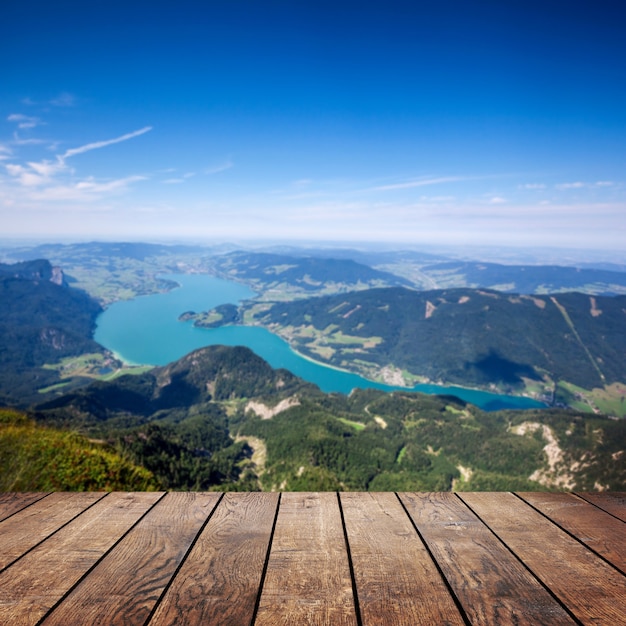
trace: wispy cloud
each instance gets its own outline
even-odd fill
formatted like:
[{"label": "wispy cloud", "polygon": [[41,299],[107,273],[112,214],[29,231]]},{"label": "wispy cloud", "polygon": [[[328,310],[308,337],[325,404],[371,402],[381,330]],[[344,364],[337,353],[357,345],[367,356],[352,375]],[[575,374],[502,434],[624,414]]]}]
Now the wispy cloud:
[{"label": "wispy cloud", "polygon": [[18,128],[23,129],[28,129],[33,128],[42,124],[43,122],[37,117],[20,114],[11,114],[7,117],[7,121],[14,122],[18,124]]},{"label": "wispy cloud", "polygon": [[489,204],[503,204],[507,202],[508,201],[504,198],[499,196],[494,196],[489,199]]},{"label": "wispy cloud", "polygon": [[75,201],[92,202],[101,199],[102,196],[114,193],[121,193],[127,191],[131,184],[148,179],[144,176],[130,176],[106,182],[99,182],[91,177],[82,181],[73,184],[65,185],[58,185],[50,186],[40,190],[34,191],[31,195],[31,199],[39,201]]},{"label": "wispy cloud", "polygon": [[134,175],[103,183],[98,183],[92,177],[75,185],[76,189],[83,192],[94,193],[102,193],[124,189],[128,187],[131,183],[147,180],[147,176]]},{"label": "wispy cloud", "polygon": [[561,190],[576,189],[589,188],[610,187],[616,184],[612,181],[599,181],[591,183],[577,181],[575,182],[563,183],[555,185],[555,189]]},{"label": "wispy cloud", "polygon": [[13,139],[11,143],[18,146],[23,145],[39,145],[47,143],[47,141],[43,139],[37,138],[23,138],[19,136],[17,132],[13,132]]},{"label": "wispy cloud", "polygon": [[[17,198],[21,197],[34,202],[76,201],[93,202],[111,194],[125,193],[135,182],[146,180],[146,176],[133,175],[111,180],[96,178],[92,176],[77,177],[75,169],[67,164],[68,159],[86,152],[123,142],[148,132],[153,127],[145,127],[139,130],[111,139],[87,144],[67,150],[62,154],[57,154],[55,159],[44,159],[40,161],[10,162],[3,164],[9,178],[4,180],[12,181],[6,189]],[[13,154],[8,146],[1,146],[0,157],[6,161]],[[41,143],[41,140],[22,140],[16,135],[12,146],[27,143]],[[21,121],[23,116],[17,117],[10,121]]]},{"label": "wispy cloud", "polygon": [[220,165],[207,168],[204,173],[208,175],[213,175],[225,171],[234,167],[233,161],[229,159]]},{"label": "wispy cloud", "polygon": [[7,164],[6,169],[9,175],[15,178],[23,187],[34,187],[49,184],[54,176],[66,168],[65,164],[59,161],[44,161],[40,162],[31,162],[27,163],[27,167],[17,164]]},{"label": "wispy cloud", "polygon": [[579,181],[575,182],[567,183],[563,183],[555,185],[556,189],[561,190],[574,189],[578,189],[588,186],[584,183]]},{"label": "wispy cloud", "polygon": [[12,156],[12,151],[8,146],[1,144],[0,145],[0,160],[7,160],[11,158]]},{"label": "wispy cloud", "polygon": [[383,191],[403,189],[414,188],[451,182],[457,182],[469,179],[467,177],[453,176],[448,176],[446,177],[442,177],[424,178],[393,184],[378,186],[371,188],[372,191]]},{"label": "wispy cloud", "polygon": [[[186,182],[197,174],[194,172],[187,172],[178,176],[172,177],[162,180],[162,184],[181,184]],[[164,171],[170,173],[177,171],[173,168]]]},{"label": "wispy cloud", "polygon": [[71,107],[76,105],[76,100],[75,96],[67,92],[61,92],[57,97],[50,100],[50,104],[54,106],[61,107]]},{"label": "wispy cloud", "polygon": [[526,183],[528,184],[523,184],[518,187],[519,189],[538,190],[545,189],[546,185],[545,184],[535,183]]},{"label": "wispy cloud", "polygon": [[418,199],[422,202],[450,202],[455,200],[455,196],[422,196]]},{"label": "wispy cloud", "polygon": [[68,150],[62,155],[59,158],[63,159],[97,149],[122,142],[144,134],[152,130],[151,125],[113,139],[90,143],[79,147]]}]

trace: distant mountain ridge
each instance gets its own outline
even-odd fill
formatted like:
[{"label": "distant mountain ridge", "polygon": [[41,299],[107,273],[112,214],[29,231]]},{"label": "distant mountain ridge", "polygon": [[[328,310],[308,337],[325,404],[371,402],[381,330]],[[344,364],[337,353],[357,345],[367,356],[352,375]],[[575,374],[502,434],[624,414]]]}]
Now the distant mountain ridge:
[{"label": "distant mountain ridge", "polygon": [[425,266],[423,272],[433,277],[456,276],[459,282],[464,282],[463,286],[475,288],[490,288],[505,292],[527,294],[554,293],[579,290],[597,295],[615,295],[626,292],[626,273],[615,270],[558,266],[554,265],[506,265],[493,263],[449,261]]},{"label": "distant mountain ridge", "polygon": [[33,257],[48,258],[55,258],[60,256],[66,261],[87,263],[97,258],[124,258],[143,261],[151,257],[162,255],[169,255],[184,252],[204,252],[208,249],[203,246],[175,245],[158,244],[139,242],[95,242],[68,244],[42,244],[30,248],[11,250],[11,257],[31,261]]},{"label": "distant mountain ridge", "polygon": [[266,291],[282,286],[295,287],[304,292],[317,292],[330,286],[341,291],[346,291],[376,286],[412,286],[411,281],[391,273],[378,270],[348,258],[328,258],[297,256],[256,252],[233,252],[212,258],[214,271],[227,278],[245,281]]}]

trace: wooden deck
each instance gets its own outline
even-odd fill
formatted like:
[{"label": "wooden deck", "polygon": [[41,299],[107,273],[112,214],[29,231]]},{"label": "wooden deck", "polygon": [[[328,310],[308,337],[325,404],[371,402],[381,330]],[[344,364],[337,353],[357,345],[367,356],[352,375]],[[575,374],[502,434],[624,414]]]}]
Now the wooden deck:
[{"label": "wooden deck", "polygon": [[151,624],[266,625],[393,625],[492,624],[497,625],[626,624],[626,494],[450,493],[121,493],[0,494],[0,624],[117,625]]}]

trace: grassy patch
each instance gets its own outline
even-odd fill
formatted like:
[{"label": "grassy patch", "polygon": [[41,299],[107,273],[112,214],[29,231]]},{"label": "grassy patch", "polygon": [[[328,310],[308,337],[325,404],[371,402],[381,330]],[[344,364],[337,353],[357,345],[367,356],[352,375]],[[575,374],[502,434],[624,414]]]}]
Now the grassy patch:
[{"label": "grassy patch", "polygon": [[44,388],[39,389],[37,393],[44,394],[51,392],[56,391],[65,387],[70,384],[68,380],[67,382],[63,382],[48,386]]},{"label": "grassy patch", "polygon": [[153,365],[146,365],[144,366],[125,366],[116,370],[112,372],[98,377],[101,380],[106,381],[110,381],[124,375],[138,375],[143,374],[153,369]]},{"label": "grassy patch", "polygon": [[218,322],[222,320],[224,316],[220,313],[215,311],[208,311],[210,312],[198,314],[195,318],[195,323],[200,326],[207,324],[213,324]]},{"label": "grassy patch", "polygon": [[68,490],[72,491],[101,490],[154,490],[159,486],[152,473],[123,459],[120,455],[75,433],[38,426],[23,414],[8,410],[0,410],[0,491],[29,491]]},{"label": "grassy patch", "polygon": [[365,429],[366,425],[359,422],[354,421],[344,418],[338,417],[337,419],[344,424],[349,426],[353,428],[357,431],[361,431]]},{"label": "grassy patch", "polygon": [[328,336],[327,340],[333,343],[351,345],[361,345],[364,347],[373,347],[379,344],[384,340],[380,337],[367,337],[367,338],[355,336],[347,335],[340,331]]},{"label": "grassy patch", "polygon": [[595,388],[591,390],[584,389],[568,382],[561,381],[558,385],[557,394],[557,399],[578,410],[589,412],[597,412],[620,417],[626,417],[626,383],[614,383],[603,388]]}]

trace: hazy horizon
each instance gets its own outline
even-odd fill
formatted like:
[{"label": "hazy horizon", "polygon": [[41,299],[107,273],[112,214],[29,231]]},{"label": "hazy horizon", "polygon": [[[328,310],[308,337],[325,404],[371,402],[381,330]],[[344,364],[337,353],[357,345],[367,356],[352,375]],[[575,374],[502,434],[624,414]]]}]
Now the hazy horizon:
[{"label": "hazy horizon", "polygon": [[0,210],[3,239],[53,240],[313,242],[322,241],[346,245],[370,242],[383,246],[501,247],[611,252],[618,259],[626,241],[626,41],[621,30],[626,10],[620,3],[551,2],[516,3],[451,1],[434,6],[394,1],[385,4],[253,2],[211,3],[106,2],[13,3],[0,9],[0,50],[6,63],[0,100]]}]

